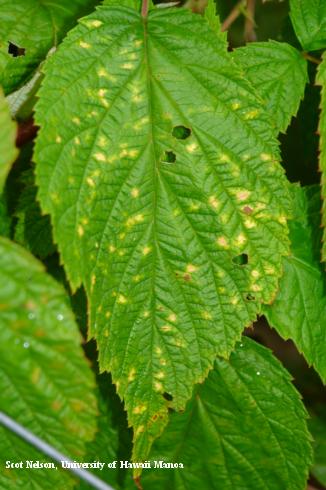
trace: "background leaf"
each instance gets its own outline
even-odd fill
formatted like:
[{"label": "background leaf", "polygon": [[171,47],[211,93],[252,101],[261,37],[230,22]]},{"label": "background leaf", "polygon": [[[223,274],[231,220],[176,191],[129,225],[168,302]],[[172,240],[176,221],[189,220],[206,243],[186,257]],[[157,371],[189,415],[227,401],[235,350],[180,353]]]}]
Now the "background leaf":
[{"label": "background leaf", "polygon": [[[292,339],[300,352],[304,355],[309,364],[313,366],[325,383],[326,377],[326,307],[325,282],[319,267],[318,256],[318,248],[316,254],[316,248],[319,244],[318,240],[314,242],[313,238],[318,228],[316,221],[316,214],[319,218],[320,199],[318,186],[313,187],[308,191],[297,186],[293,186],[293,191],[295,202],[296,215],[294,221],[290,222],[291,256],[284,259],[284,274],[280,282],[280,289],[274,303],[270,306],[264,306],[263,310],[269,324],[274,327],[284,339]],[[315,226],[311,226],[311,218]]]},{"label": "background leaf", "polygon": [[19,243],[32,252],[36,256],[42,259],[54,253],[56,248],[52,240],[52,231],[49,216],[42,216],[39,204],[36,198],[37,189],[34,182],[34,178],[33,169],[24,172],[21,180],[24,185],[24,188],[19,197],[15,214],[17,221],[15,229],[15,241]]},{"label": "background leaf", "polygon": [[324,0],[290,0],[290,13],[295,32],[303,48],[310,51],[326,48],[326,4]]},{"label": "background leaf", "polygon": [[2,193],[5,181],[10,169],[11,165],[14,161],[18,153],[15,146],[16,132],[16,124],[12,122],[9,110],[9,107],[4,97],[1,87],[0,88],[0,194]]},{"label": "background leaf", "polygon": [[[46,56],[48,52],[53,46],[57,46],[68,30],[75,24],[77,19],[92,11],[97,2],[96,0],[76,0],[69,2],[65,0],[22,0],[0,0],[0,16],[2,20],[0,27],[0,82],[3,86],[6,94],[12,92],[26,82],[40,63]],[[8,53],[9,43],[15,46],[11,47],[12,53]],[[16,48],[26,50],[18,52]]]},{"label": "background leaf", "polygon": [[[0,238],[0,386],[1,395],[0,409],[71,458],[82,458],[85,451],[85,443],[93,438],[95,430],[96,400],[93,393],[94,381],[91,371],[85,359],[80,345],[81,339],[65,295],[61,287],[49,276],[45,273],[41,264],[19,246],[4,238]],[[46,469],[31,470],[27,469],[3,470],[5,461],[10,460],[16,462],[30,460],[48,461],[45,457],[4,428],[0,428],[0,450],[1,460],[0,487],[5,489],[44,490],[56,488],[72,488],[75,482],[64,472]]]},{"label": "background leaf", "polygon": [[232,53],[236,61],[240,63],[244,71],[245,75],[251,82],[260,95],[266,102],[266,107],[270,115],[275,124],[277,133],[285,131],[289,124],[293,115],[297,113],[300,102],[303,98],[305,86],[308,80],[307,71],[307,62],[298,51],[287,43],[281,43],[274,41],[269,42],[251,43],[244,47],[236,49]]},{"label": "background leaf", "polygon": [[[168,418],[167,394],[173,398],[172,407],[179,411],[190,397],[193,384],[204,379],[217,354],[227,357],[244,328],[254,320],[262,302],[270,302],[274,295],[281,270],[281,257],[288,252],[286,217],[290,207],[286,180],[278,161],[278,153],[268,115],[226,52],[223,34],[219,39],[204,19],[184,9],[159,9],[152,11],[146,24],[136,11],[120,7],[100,7],[95,14],[84,19],[48,61],[36,111],[37,123],[41,126],[35,150],[36,171],[41,208],[52,215],[53,230],[70,283],[75,289],[83,282],[90,302],[90,335],[98,340],[100,368],[111,372],[119,394],[125,401],[130,424],[135,428],[134,459],[145,459],[153,439],[160,434]],[[61,78],[55,76],[60,66]]]},{"label": "background leaf", "polygon": [[320,145],[320,154],[319,167],[321,174],[321,192],[323,201],[322,210],[322,225],[324,229],[323,235],[322,254],[322,259],[325,263],[326,259],[326,53],[324,53],[322,62],[319,67],[317,77],[317,82],[321,87],[321,109],[319,123]]},{"label": "background leaf", "polygon": [[181,469],[146,470],[142,479],[144,490],[166,490],[170,489],[183,490],[198,488],[205,490],[236,489],[274,490],[278,489],[296,490],[304,488],[311,458],[311,451],[305,419],[306,413],[299,395],[291,384],[289,374],[267,349],[244,337],[228,361],[219,358],[204,384],[197,387],[193,397],[183,414],[172,413],[170,422],[161,438],[155,442],[150,456],[151,460],[170,462],[183,462],[185,467]]},{"label": "background leaf", "polygon": [[314,441],[313,447],[314,451],[314,463],[311,472],[318,481],[325,486],[326,484],[326,420],[325,407],[320,408],[316,413],[311,413],[311,417],[309,420],[309,428],[313,437]]}]

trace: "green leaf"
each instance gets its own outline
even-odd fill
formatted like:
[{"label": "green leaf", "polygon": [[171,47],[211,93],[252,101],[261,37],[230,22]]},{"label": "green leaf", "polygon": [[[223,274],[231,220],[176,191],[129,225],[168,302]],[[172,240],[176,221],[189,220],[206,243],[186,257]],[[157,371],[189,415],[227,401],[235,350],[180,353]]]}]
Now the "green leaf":
[{"label": "green leaf", "polygon": [[[288,250],[286,218],[290,205],[285,176],[278,162],[278,153],[268,115],[226,52],[223,34],[219,39],[203,18],[184,9],[156,9],[145,22],[136,11],[120,7],[100,7],[94,15],[82,20],[81,25],[71,32],[57,53],[48,60],[35,117],[40,128],[35,151],[37,181],[42,210],[51,214],[54,235],[70,282],[74,288],[84,284],[89,301],[90,323],[89,336],[98,339],[100,369],[111,371],[119,394],[125,400],[129,421],[135,432],[134,459],[145,459],[153,439],[160,433],[169,418],[165,391],[173,397],[173,409],[182,409],[191,395],[193,384],[204,379],[217,354],[227,358],[244,328],[256,318],[261,302],[269,302],[275,293],[281,270],[282,257]],[[237,264],[239,257],[249,262],[243,266]]]},{"label": "green leaf", "polygon": [[7,102],[4,97],[1,87],[0,88],[0,194],[2,193],[7,176],[9,172],[11,166],[18,154],[17,150],[15,146],[16,132],[16,124],[12,122]]},{"label": "green leaf", "polygon": [[326,259],[326,53],[324,53],[322,62],[319,66],[317,76],[317,82],[321,87],[321,109],[319,123],[320,145],[320,154],[319,167],[321,174],[321,192],[323,201],[322,212],[322,225],[324,229],[323,234],[322,255],[322,259],[325,263]]},{"label": "green leaf", "polygon": [[[93,438],[95,430],[96,400],[93,393],[94,381],[91,371],[85,359],[80,345],[81,339],[67,300],[62,288],[49,276],[45,273],[41,264],[19,246],[4,238],[0,238],[0,386],[1,395],[0,409],[65,454],[73,458],[82,458],[85,451],[85,443]],[[65,472],[42,469],[37,470],[25,469],[4,470],[5,461],[37,460],[48,461],[45,457],[4,428],[0,428],[0,450],[1,460],[0,487],[7,490],[16,489],[46,490],[56,488],[71,488],[75,482]]]},{"label": "green leaf", "polygon": [[23,173],[21,180],[25,187],[20,194],[15,215],[17,219],[17,224],[15,230],[15,241],[19,243],[29,250],[35,255],[42,259],[52,254],[57,250],[53,243],[51,225],[49,216],[43,216],[36,198],[37,189],[34,182],[34,177],[33,170],[31,169]]},{"label": "green leaf", "polygon": [[[0,16],[2,20],[0,28],[0,83],[4,88],[6,95],[24,84],[47,54],[52,47],[58,45],[68,30],[75,25],[78,18],[92,11],[98,0],[76,0],[68,2],[64,0],[21,0],[0,0]],[[23,50],[15,57],[8,52],[9,43]]]},{"label": "green leaf", "polygon": [[290,15],[295,32],[302,46],[305,50],[310,51],[326,48],[326,4],[324,0],[290,0]]},{"label": "green leaf", "polygon": [[266,102],[266,106],[271,118],[275,123],[277,133],[285,131],[290,122],[292,117],[297,113],[301,99],[303,98],[305,86],[308,80],[307,71],[307,62],[298,51],[288,44],[274,41],[269,42],[251,43],[244,47],[236,49],[231,53],[242,67],[246,76],[251,82],[260,95]]},{"label": "green leaf", "polygon": [[183,463],[184,469],[164,469],[146,470],[142,479],[144,490],[188,490],[196,488],[203,490],[253,490],[296,490],[305,488],[311,456],[310,438],[306,425],[306,412],[298,393],[291,384],[289,374],[267,349],[244,337],[228,361],[219,358],[204,384],[197,387],[193,397],[183,414],[172,413],[170,422],[162,436],[155,442],[150,457],[153,467],[156,461]]},{"label": "green leaf", "polygon": [[[274,327],[283,338],[293,340],[299,350],[305,357],[309,364],[313,366],[325,383],[326,379],[326,307],[325,284],[319,266],[313,244],[313,236],[316,232],[316,228],[311,226],[308,219],[310,211],[309,204],[305,191],[299,187],[294,187],[295,205],[297,212],[296,219],[290,223],[290,234],[292,255],[284,260],[284,274],[280,282],[280,289],[275,301],[271,306],[264,306],[263,311],[270,325]],[[319,205],[319,200],[314,198],[315,208],[312,214],[318,213]]]},{"label": "green leaf", "polygon": [[321,484],[326,485],[326,418],[325,409],[323,405],[322,407],[321,407],[323,411],[320,410],[316,413],[312,413],[309,422],[309,428],[313,437],[314,441],[313,447],[314,451],[314,463],[311,472],[312,474]]},{"label": "green leaf", "polygon": [[209,25],[213,31],[217,33],[220,39],[221,39],[224,34],[225,47],[227,50],[227,33],[221,34],[221,24],[219,16],[217,14],[216,9],[216,5],[215,0],[208,0],[206,8],[205,7],[204,15]]}]

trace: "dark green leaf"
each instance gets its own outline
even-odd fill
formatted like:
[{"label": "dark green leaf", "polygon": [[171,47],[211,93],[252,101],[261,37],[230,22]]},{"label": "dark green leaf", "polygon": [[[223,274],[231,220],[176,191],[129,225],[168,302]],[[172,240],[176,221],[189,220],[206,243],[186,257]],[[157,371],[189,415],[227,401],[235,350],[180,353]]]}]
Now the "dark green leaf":
[{"label": "dark green leaf", "polygon": [[308,196],[313,198],[315,208],[311,210],[311,205],[304,190],[299,187],[293,187],[297,215],[290,225],[290,234],[292,255],[284,260],[284,274],[280,282],[280,289],[275,301],[271,306],[264,306],[263,311],[270,325],[274,327],[283,338],[293,340],[299,350],[305,357],[309,364],[313,365],[324,382],[326,381],[326,306],[325,285],[316,256],[313,239],[316,232],[310,225],[309,218],[315,221],[319,208],[319,201],[315,192],[309,191]]},{"label": "dark green leaf", "polygon": [[197,387],[193,397],[183,414],[173,413],[169,424],[164,433],[154,444],[150,457],[153,466],[160,461],[185,464],[183,469],[146,470],[142,479],[144,490],[192,490],[196,488],[203,490],[295,490],[304,489],[311,458],[310,438],[306,426],[306,413],[299,395],[291,384],[289,374],[267,349],[248,339],[244,338],[231,356],[229,361],[218,359],[213,370],[203,385]]},{"label": "dark green leaf", "polygon": [[0,0],[0,82],[3,86],[6,94],[12,92],[25,83],[53,46],[57,46],[66,33],[76,22],[78,18],[92,11],[97,2],[96,0],[75,0],[71,1],[63,0]]}]

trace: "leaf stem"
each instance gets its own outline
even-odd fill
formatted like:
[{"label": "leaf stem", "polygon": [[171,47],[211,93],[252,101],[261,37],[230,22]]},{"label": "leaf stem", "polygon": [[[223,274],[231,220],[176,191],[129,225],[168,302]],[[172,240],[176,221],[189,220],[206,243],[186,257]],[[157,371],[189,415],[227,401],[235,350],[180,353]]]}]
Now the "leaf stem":
[{"label": "leaf stem", "polygon": [[244,38],[246,42],[251,42],[256,41],[257,37],[256,38],[255,27],[255,12],[256,0],[247,0],[246,11],[246,17],[244,31]]},{"label": "leaf stem", "polygon": [[149,0],[142,0],[142,6],[141,13],[142,17],[146,18],[148,14],[149,4]]},{"label": "leaf stem", "polygon": [[245,4],[245,0],[240,0],[231,11],[229,15],[227,17],[222,24],[221,28],[222,32],[228,30],[233,23],[239,16],[240,15]]},{"label": "leaf stem", "polygon": [[321,60],[313,56],[306,52],[303,52],[302,54],[304,58],[305,59],[312,62],[313,63],[319,65],[321,62]]}]

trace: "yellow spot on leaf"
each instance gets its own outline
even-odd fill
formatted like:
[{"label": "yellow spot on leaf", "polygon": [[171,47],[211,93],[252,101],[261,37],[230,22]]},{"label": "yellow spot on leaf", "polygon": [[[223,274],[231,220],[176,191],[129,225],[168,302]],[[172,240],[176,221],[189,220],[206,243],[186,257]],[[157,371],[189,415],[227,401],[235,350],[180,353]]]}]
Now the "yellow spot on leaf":
[{"label": "yellow spot on leaf", "polygon": [[210,204],[212,208],[217,209],[220,203],[219,202],[216,197],[217,196],[210,196],[209,199],[209,204]]},{"label": "yellow spot on leaf", "polygon": [[135,378],[136,371],[135,368],[131,368],[131,370],[129,372],[128,377],[128,381],[130,382],[134,380]]},{"label": "yellow spot on leaf", "polygon": [[132,70],[134,67],[135,66],[131,63],[124,63],[121,67],[126,70]]},{"label": "yellow spot on leaf", "polygon": [[137,188],[133,188],[131,191],[131,196],[134,198],[138,198],[139,196],[139,189]]},{"label": "yellow spot on leaf", "polygon": [[198,267],[192,264],[188,264],[186,267],[186,272],[188,273],[192,273],[197,271],[198,269]]},{"label": "yellow spot on leaf", "polygon": [[227,238],[223,236],[222,236],[217,239],[217,244],[221,247],[227,249],[229,248],[229,244]]},{"label": "yellow spot on leaf", "polygon": [[172,322],[176,322],[177,321],[177,317],[175,313],[171,313],[168,317],[168,319],[167,317],[168,321]]},{"label": "yellow spot on leaf", "polygon": [[79,117],[74,117],[72,118],[72,122],[73,122],[77,125],[81,124],[79,123],[81,122]]},{"label": "yellow spot on leaf", "polygon": [[119,295],[117,301],[120,304],[125,304],[127,303],[127,299],[124,295],[120,294]]},{"label": "yellow spot on leaf", "polygon": [[151,251],[151,247],[147,246],[145,246],[142,251],[143,255],[148,255]]},{"label": "yellow spot on leaf", "polygon": [[186,151],[190,153],[193,153],[197,150],[198,146],[196,143],[191,143],[186,146]]},{"label": "yellow spot on leaf", "polygon": [[80,47],[84,49],[90,49],[91,47],[92,46],[88,43],[83,41],[80,41],[79,44]]},{"label": "yellow spot on leaf", "polygon": [[84,234],[84,228],[80,225],[79,224],[77,231],[79,236],[82,237]]},{"label": "yellow spot on leaf", "polygon": [[106,158],[104,154],[99,152],[94,154],[94,158],[98,161],[105,162],[106,160]]},{"label": "yellow spot on leaf", "polygon": [[59,143],[58,144],[62,142],[62,139],[59,135],[57,136],[55,141],[57,142],[55,143]]},{"label": "yellow spot on leaf", "polygon": [[203,311],[202,313],[201,311],[201,317],[206,320],[210,320],[212,319],[212,315],[208,312],[207,311]]}]

